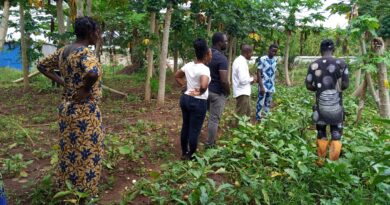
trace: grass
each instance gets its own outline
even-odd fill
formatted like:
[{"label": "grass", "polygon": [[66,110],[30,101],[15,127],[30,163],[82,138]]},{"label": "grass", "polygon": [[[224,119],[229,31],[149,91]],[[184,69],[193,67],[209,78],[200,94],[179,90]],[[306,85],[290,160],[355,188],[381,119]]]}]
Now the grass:
[{"label": "grass", "polygon": [[8,88],[14,86],[16,85],[12,82],[12,81],[17,79],[23,77],[23,73],[21,71],[9,68],[0,68],[0,87],[3,88]]}]

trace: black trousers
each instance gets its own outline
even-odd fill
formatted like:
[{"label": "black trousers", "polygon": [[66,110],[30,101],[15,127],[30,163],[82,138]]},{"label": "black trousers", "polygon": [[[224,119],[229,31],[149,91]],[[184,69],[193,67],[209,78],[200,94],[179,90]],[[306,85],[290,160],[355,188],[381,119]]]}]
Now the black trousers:
[{"label": "black trousers", "polygon": [[[342,129],[342,124],[337,124],[339,125],[329,125],[330,127],[331,135],[331,139],[334,140],[340,140],[342,135],[343,127]],[[326,130],[327,125],[321,125],[317,124],[316,126],[317,132],[317,138],[320,139],[327,139],[327,135]]]},{"label": "black trousers", "polygon": [[199,99],[193,97],[185,94],[183,94],[180,99],[180,108],[181,106],[183,120],[181,132],[181,146],[183,155],[187,154],[191,156],[192,154],[196,152],[199,137],[204,120],[206,115],[207,107],[207,100]]}]

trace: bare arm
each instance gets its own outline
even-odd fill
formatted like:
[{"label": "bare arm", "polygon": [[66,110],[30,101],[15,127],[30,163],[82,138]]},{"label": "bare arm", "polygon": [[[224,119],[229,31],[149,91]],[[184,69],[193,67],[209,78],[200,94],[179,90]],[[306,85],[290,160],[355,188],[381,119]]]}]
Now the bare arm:
[{"label": "bare arm", "polygon": [[38,65],[37,69],[44,75],[48,78],[63,86],[65,86],[64,80],[53,71],[49,71],[47,70],[43,67]]},{"label": "bare arm", "polygon": [[182,87],[184,87],[186,85],[185,74],[182,70],[178,70],[175,74],[175,79],[178,84]]},{"label": "bare arm", "polygon": [[54,72],[55,69],[59,67],[59,56],[62,51],[62,49],[59,49],[53,54],[43,59],[37,63],[37,69],[44,75],[48,78],[63,86],[65,85],[64,80]]},{"label": "bare arm", "polygon": [[265,93],[265,89],[263,83],[262,75],[262,71],[263,70],[259,69],[257,71],[257,77],[260,90],[260,93],[263,95]]},{"label": "bare arm", "polygon": [[219,70],[220,78],[222,86],[224,90],[224,94],[227,96],[231,95],[230,94],[230,87],[228,79],[228,70]]}]

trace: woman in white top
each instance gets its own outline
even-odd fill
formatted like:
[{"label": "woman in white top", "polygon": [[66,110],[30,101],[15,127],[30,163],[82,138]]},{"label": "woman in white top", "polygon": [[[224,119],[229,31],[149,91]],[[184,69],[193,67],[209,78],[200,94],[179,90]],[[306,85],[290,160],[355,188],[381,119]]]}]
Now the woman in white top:
[{"label": "woman in white top", "polygon": [[185,90],[183,94],[180,98],[180,106],[182,111],[183,121],[181,133],[182,160],[187,160],[191,159],[196,151],[199,137],[203,122],[205,118],[207,109],[208,88],[211,78],[209,69],[206,65],[211,59],[211,50],[208,48],[207,43],[204,39],[199,38],[194,41],[193,45],[195,50],[196,60],[185,65],[175,73],[175,80],[183,87],[185,87]]}]

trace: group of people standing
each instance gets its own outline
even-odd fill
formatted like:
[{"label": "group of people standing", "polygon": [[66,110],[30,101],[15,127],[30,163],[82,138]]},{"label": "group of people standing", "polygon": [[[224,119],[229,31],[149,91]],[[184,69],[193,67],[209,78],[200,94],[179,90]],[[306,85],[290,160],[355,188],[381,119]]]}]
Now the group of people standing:
[{"label": "group of people standing", "polygon": [[[99,37],[99,25],[90,17],[81,17],[76,19],[74,29],[77,41],[58,50],[52,55],[37,63],[38,70],[48,78],[63,86],[62,101],[58,107],[59,117],[58,123],[59,129],[59,161],[56,167],[56,177],[59,190],[64,188],[65,182],[69,181],[78,191],[87,192],[93,198],[98,192],[98,186],[101,174],[104,145],[104,139],[101,113],[99,107],[102,91],[101,81],[103,71],[100,64],[88,46],[94,45]],[[191,160],[197,150],[198,140],[207,110],[209,111],[207,146],[212,148],[216,143],[219,122],[224,109],[227,98],[230,94],[230,88],[228,76],[228,61],[223,52],[227,47],[227,36],[219,32],[212,35],[212,48],[209,48],[206,39],[197,38],[193,43],[196,59],[182,67],[175,75],[176,80],[183,88],[183,93],[180,98],[183,121],[181,132],[181,138],[182,160]],[[330,125],[332,138],[330,148],[330,160],[337,160],[340,154],[341,146],[342,125],[344,118],[342,103],[342,91],[348,87],[348,68],[344,61],[331,57],[334,50],[334,42],[325,39],[321,44],[322,57],[311,64],[305,81],[308,89],[316,92],[316,103],[313,114],[313,119],[317,125],[318,136],[317,145],[318,156],[322,158],[326,156],[328,142],[326,134],[326,126]],[[258,82],[258,97],[256,109],[256,120],[261,121],[261,111],[269,112],[272,99],[272,95],[275,91],[275,77],[277,61],[276,57],[278,45],[271,45],[267,54],[259,59],[257,65],[257,76],[251,76],[249,72],[248,61],[252,57],[253,49],[250,45],[241,45],[241,55],[234,60],[232,68],[233,96],[237,100],[236,109],[237,114],[251,116],[250,96],[252,83]],[[0,204],[5,204],[5,196],[0,173]],[[62,77],[56,73],[54,69],[59,69]]]},{"label": "group of people standing", "polygon": [[[227,47],[227,36],[218,32],[212,36],[212,49],[208,48],[205,39],[197,39],[194,43],[196,58],[195,62],[191,62],[182,67],[175,75],[177,82],[184,88],[184,92],[180,99],[180,105],[182,112],[183,120],[181,136],[182,160],[192,159],[197,149],[198,141],[204,119],[208,108],[209,113],[207,141],[205,143],[207,147],[215,145],[219,123],[230,89],[228,75],[228,61],[223,52]],[[344,117],[344,112],[342,100],[342,93],[349,85],[348,69],[347,65],[343,60],[334,58],[333,54],[335,47],[332,40],[326,39],[320,45],[321,58],[310,64],[305,82],[307,89],[316,92],[316,101],[313,111],[313,120],[316,124],[317,134],[317,153],[319,157],[318,164],[322,164],[326,156],[329,142],[327,137],[326,126],[330,125],[331,135],[329,158],[334,161],[339,158],[342,146],[341,141]],[[279,47],[275,44],[269,45],[268,54],[259,58],[256,63],[257,71],[256,75],[251,76],[248,61],[252,58],[253,48],[249,45],[241,45],[241,55],[234,60],[232,68],[233,96],[236,100],[236,114],[240,116],[244,115],[251,117],[251,97],[253,83],[258,83],[258,96],[255,117],[259,123],[262,118],[261,112],[263,111],[267,114],[270,110],[273,95],[275,91],[275,76],[277,69],[277,60],[276,55]]]},{"label": "group of people standing", "polygon": [[[181,133],[181,137],[182,159],[191,159],[197,150],[198,140],[207,110],[209,111],[209,117],[207,129],[208,136],[205,143],[207,147],[211,147],[215,146],[220,118],[224,110],[225,104],[230,92],[228,61],[223,51],[227,49],[228,40],[225,34],[218,32],[212,36],[212,48],[208,48],[207,43],[205,39],[197,39],[193,42],[196,55],[196,60],[185,65],[179,70],[175,74],[176,81],[183,87],[184,91],[180,99],[180,106],[182,111],[183,121]],[[234,60],[232,67],[233,97],[237,99],[236,110],[236,114],[251,116],[250,106],[251,85],[255,82],[259,82],[259,95],[256,110],[256,119],[260,122],[262,108],[267,113],[269,112],[272,99],[272,95],[275,91],[275,77],[277,60],[275,56],[278,49],[278,45],[270,45],[268,55],[264,56],[259,59],[257,77],[250,76],[248,62],[251,58],[253,53],[253,48],[248,45],[241,45],[241,55]]]}]

